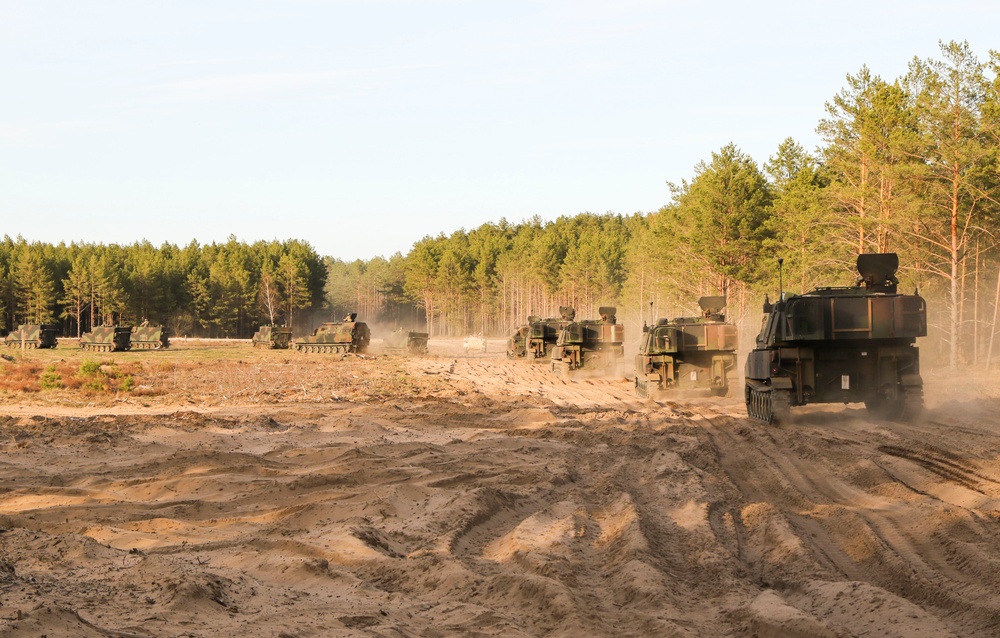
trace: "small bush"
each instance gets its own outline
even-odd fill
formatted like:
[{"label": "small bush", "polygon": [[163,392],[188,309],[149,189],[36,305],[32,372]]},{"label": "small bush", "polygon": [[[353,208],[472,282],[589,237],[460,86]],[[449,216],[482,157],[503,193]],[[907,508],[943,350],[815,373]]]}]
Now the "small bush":
[{"label": "small bush", "polygon": [[46,368],[40,377],[40,388],[43,390],[55,390],[63,387],[62,376],[56,369],[54,364]]},{"label": "small bush", "polygon": [[79,376],[84,377],[94,376],[101,373],[101,363],[93,360],[86,360],[80,365]]}]

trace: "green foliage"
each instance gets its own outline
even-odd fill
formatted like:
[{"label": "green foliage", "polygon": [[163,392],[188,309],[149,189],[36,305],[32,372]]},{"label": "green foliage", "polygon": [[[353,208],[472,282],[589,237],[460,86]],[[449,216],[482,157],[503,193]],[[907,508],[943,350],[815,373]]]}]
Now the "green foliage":
[{"label": "green foliage", "polygon": [[129,392],[135,388],[135,379],[131,374],[123,370],[116,361],[110,360],[100,362],[92,360],[85,360],[80,366],[78,376],[83,381],[81,385],[84,389],[95,392],[114,392],[118,391]]},{"label": "green foliage", "polygon": [[63,388],[63,383],[61,375],[56,369],[55,365],[51,365],[45,369],[40,376],[40,386],[42,390],[51,390]]},{"label": "green foliage", "polygon": [[244,243],[231,236],[225,243],[152,246],[147,240],[129,246],[78,244],[52,246],[4,236],[0,242],[0,329],[60,317],[64,333],[77,333],[103,323],[135,324],[145,319],[166,325],[177,335],[249,337],[261,323],[291,325],[300,335],[320,318],[338,319],[352,311],[374,325],[421,327],[435,335],[502,334],[532,315],[555,316],[562,305],[575,306],[579,317],[594,317],[600,305],[619,305],[622,319],[694,312],[699,295],[728,293],[730,315],[743,316],[764,292],[777,292],[777,258],[783,258],[785,288],[794,291],[853,282],[857,252],[898,251],[903,275],[925,290],[948,292],[948,315],[931,322],[948,326],[953,362],[968,336],[958,326],[980,326],[981,315],[970,321],[962,312],[985,314],[993,309],[979,299],[980,276],[1000,262],[1000,55],[997,51],[982,65],[966,43],[942,43],[938,59],[913,60],[905,77],[887,82],[864,66],[826,104],[826,116],[817,125],[824,145],[811,153],[786,138],[762,167],[731,142],[695,165],[693,177],[664,192],[665,207],[632,215],[581,213],[544,222],[539,216],[513,224],[506,220],[420,239],[407,254],[344,262],[333,256],[321,258],[308,243],[297,240]]},{"label": "green foliage", "polygon": [[79,376],[84,377],[90,377],[99,375],[101,372],[101,362],[87,359],[82,362],[79,369]]},{"label": "green foliage", "polygon": [[[4,237],[0,243],[0,328],[8,329],[20,323],[49,323],[58,318],[63,320],[63,334],[79,335],[95,326],[107,324],[135,325],[144,320],[166,325],[177,335],[249,337],[261,323],[290,322],[301,308],[322,308],[327,274],[324,262],[307,243],[296,240],[263,242],[246,245],[232,237],[224,244],[199,245],[196,241],[181,249],[168,243],[156,248],[146,240],[129,246],[90,244],[52,245]],[[266,272],[272,279],[278,311],[273,315],[260,309],[259,291]],[[284,267],[285,279],[280,279],[279,264]]]}]

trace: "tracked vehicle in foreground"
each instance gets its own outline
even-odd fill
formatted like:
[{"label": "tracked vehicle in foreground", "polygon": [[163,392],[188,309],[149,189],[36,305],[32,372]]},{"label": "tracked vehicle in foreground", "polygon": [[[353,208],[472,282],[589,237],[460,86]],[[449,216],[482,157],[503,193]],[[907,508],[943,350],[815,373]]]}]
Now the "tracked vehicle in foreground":
[{"label": "tracked vehicle in foreground", "polygon": [[270,325],[262,325],[254,334],[251,340],[253,349],[288,349],[291,343],[292,331],[290,328],[281,327]]},{"label": "tracked vehicle in foreground", "polygon": [[313,331],[312,335],[294,340],[293,345],[295,350],[308,353],[366,353],[372,336],[366,323],[357,321],[357,313],[349,313],[342,322],[325,322]]},{"label": "tracked vehicle in foreground", "polygon": [[624,325],[616,323],[616,307],[601,307],[599,311],[601,318],[597,320],[587,320],[570,322],[563,327],[551,352],[552,371],[565,376],[574,371],[583,369],[607,375],[619,375],[624,352]]},{"label": "tracked vehicle in foreground", "polygon": [[383,340],[383,351],[387,354],[399,354],[422,355],[427,354],[428,346],[429,333],[408,331],[400,327]]},{"label": "tracked vehicle in foreground", "polygon": [[543,318],[535,315],[529,316],[527,323],[519,327],[508,341],[507,356],[512,359],[527,359],[532,360],[549,358],[563,328],[575,319],[575,308],[568,306],[560,306],[560,317]]},{"label": "tracked vehicle in foreground", "polygon": [[17,329],[9,333],[5,338],[4,342],[7,347],[23,347],[27,349],[44,349],[57,347],[58,324],[20,324]]},{"label": "tracked vehicle in foreground", "polygon": [[726,305],[726,296],[706,296],[699,299],[702,315],[698,317],[683,317],[672,319],[660,319],[654,326],[644,326],[644,335],[635,361],[636,381],[636,394],[641,398],[662,396],[672,394],[696,394],[725,396],[729,389],[728,375],[736,368],[737,326],[727,322],[723,310]]},{"label": "tracked vehicle in foreground", "polygon": [[817,403],[841,403],[864,402],[870,413],[880,418],[899,419],[915,415],[922,407],[922,384],[916,339],[927,334],[926,307],[924,299],[915,293],[910,295],[897,293],[898,256],[894,253],[858,255],[857,267],[861,276],[856,286],[819,288],[806,294],[783,296],[773,305],[765,302],[763,324],[754,349],[748,356],[745,368],[745,397],[748,414],[752,419],[766,423],[779,423],[787,418],[789,407]]},{"label": "tracked vehicle in foreground", "polygon": [[132,326],[99,326],[93,328],[90,332],[82,334],[79,344],[82,349],[87,351],[98,352],[126,351],[131,349],[131,342]]}]

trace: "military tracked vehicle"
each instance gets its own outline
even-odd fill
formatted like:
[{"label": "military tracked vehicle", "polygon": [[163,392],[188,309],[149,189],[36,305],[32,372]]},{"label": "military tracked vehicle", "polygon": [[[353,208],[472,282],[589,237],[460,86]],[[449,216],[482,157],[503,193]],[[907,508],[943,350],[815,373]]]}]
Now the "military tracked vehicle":
[{"label": "military tracked vehicle", "polygon": [[856,286],[819,288],[804,295],[781,295],[773,305],[765,301],[763,324],[754,349],[748,356],[745,369],[745,395],[748,414],[752,419],[766,423],[779,423],[788,418],[789,407],[817,403],[843,403],[864,402],[869,412],[879,418],[898,419],[914,415],[922,408],[922,383],[916,338],[927,335],[926,301],[916,293],[910,295],[897,293],[898,256],[894,253],[858,255],[857,268],[861,276]]},{"label": "military tracked vehicle", "polygon": [[327,322],[322,324],[314,330],[311,336],[303,337],[293,341],[293,348],[298,351],[309,353],[366,353],[370,340],[370,331],[366,323],[356,321],[357,313],[349,313],[342,322]]},{"label": "military tracked vehicle", "polygon": [[507,342],[506,354],[508,359],[521,359],[527,357],[527,351],[526,347],[527,341],[527,337],[530,331],[530,322],[538,317],[533,316],[528,316],[529,323],[517,327]]},{"label": "military tracked vehicle", "polygon": [[723,310],[726,305],[726,296],[705,296],[698,300],[703,314],[699,317],[685,317],[658,320],[654,326],[644,326],[644,334],[635,362],[637,396],[644,398],[676,393],[725,396],[729,390],[728,375],[736,368],[737,327],[727,322]]},{"label": "military tracked vehicle", "polygon": [[164,349],[169,348],[169,333],[167,329],[161,326],[152,326],[143,321],[143,325],[137,326],[133,328],[130,336],[131,349]]},{"label": "military tracked vehicle", "polygon": [[291,342],[292,332],[290,328],[279,327],[271,325],[262,325],[259,329],[252,337],[252,347],[263,349],[288,349]]},{"label": "military tracked vehicle", "polygon": [[409,331],[399,328],[384,339],[383,348],[384,352],[388,354],[401,354],[422,355],[427,353],[429,333]]},{"label": "military tracked vehicle", "polygon": [[560,317],[543,318],[538,316],[529,316],[527,323],[519,327],[508,341],[507,354],[508,358],[515,359],[525,358],[531,360],[549,358],[558,340],[559,335],[563,328],[575,319],[575,308],[568,306],[560,306]]},{"label": "military tracked vehicle", "polygon": [[481,333],[476,335],[469,335],[464,338],[463,345],[466,354],[479,353],[483,353],[487,352],[488,341]]},{"label": "military tracked vehicle", "polygon": [[132,326],[97,326],[91,331],[82,335],[79,342],[81,348],[88,351],[99,352],[126,351],[131,348],[131,342]]},{"label": "military tracked vehicle", "polygon": [[34,349],[39,348],[44,349],[57,347],[57,339],[58,325],[52,324],[20,324],[18,329],[9,333],[4,340],[5,345],[9,347],[23,347],[27,349]]},{"label": "military tracked vehicle", "polygon": [[610,375],[619,374],[624,351],[624,326],[616,321],[616,307],[601,307],[599,311],[601,318],[597,320],[572,321],[566,324],[559,333],[556,343],[551,352],[551,363],[553,371],[566,376],[573,371],[584,369]]}]

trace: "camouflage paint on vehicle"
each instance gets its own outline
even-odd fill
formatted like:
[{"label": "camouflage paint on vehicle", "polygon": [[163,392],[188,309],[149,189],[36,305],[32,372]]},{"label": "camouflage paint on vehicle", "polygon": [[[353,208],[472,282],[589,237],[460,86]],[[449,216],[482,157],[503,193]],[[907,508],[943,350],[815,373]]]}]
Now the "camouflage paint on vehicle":
[{"label": "camouflage paint on vehicle", "polygon": [[252,347],[263,349],[289,349],[291,342],[292,332],[290,328],[267,325],[262,325],[252,338]]},{"label": "camouflage paint on vehicle", "polygon": [[365,323],[356,321],[357,313],[349,313],[342,322],[327,322],[322,324],[309,336],[294,340],[293,345],[295,350],[308,353],[366,353],[371,339],[369,327]]},{"label": "camouflage paint on vehicle", "polygon": [[861,276],[854,287],[823,287],[802,295],[783,295],[773,305],[765,301],[762,326],[755,348],[747,357],[745,369],[745,398],[749,417],[764,423],[779,423],[788,417],[789,407],[817,403],[841,403],[864,402],[870,414],[882,418],[897,419],[917,414],[923,405],[917,338],[927,335],[926,302],[916,292],[910,295],[897,293],[898,256],[894,253],[859,254],[856,265]]},{"label": "camouflage paint on vehicle", "polygon": [[4,342],[7,347],[23,347],[27,349],[39,349],[56,348],[58,343],[57,337],[58,325],[54,324],[20,324],[18,329],[9,333],[5,338]]},{"label": "camouflage paint on vehicle", "polygon": [[589,370],[609,375],[619,375],[624,352],[624,325],[616,323],[616,307],[601,307],[599,311],[601,316],[600,320],[587,320],[568,323],[560,332],[556,344],[551,353],[552,371],[565,375],[577,370]]},{"label": "camouflage paint on vehicle", "polygon": [[684,317],[658,320],[654,326],[643,326],[644,335],[635,359],[636,387],[637,396],[645,398],[665,394],[700,394],[725,396],[729,390],[728,376],[736,368],[737,327],[727,322],[723,310],[726,305],[726,296],[708,296],[698,299],[703,314],[698,317]]},{"label": "camouflage paint on vehicle", "polygon": [[161,326],[144,325],[146,324],[132,328],[130,337],[131,349],[164,349],[169,348],[169,333],[167,329]]},{"label": "camouflage paint on vehicle", "polygon": [[427,353],[429,333],[409,331],[402,328],[398,328],[385,338],[383,344],[383,349],[386,354],[401,354],[422,355]]},{"label": "camouflage paint on vehicle", "polygon": [[99,352],[126,351],[131,348],[132,326],[99,326],[81,336],[79,346],[86,351]]}]

